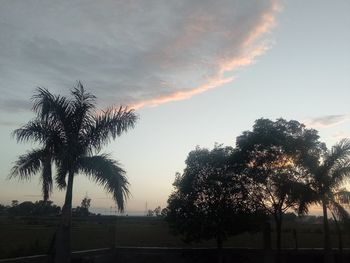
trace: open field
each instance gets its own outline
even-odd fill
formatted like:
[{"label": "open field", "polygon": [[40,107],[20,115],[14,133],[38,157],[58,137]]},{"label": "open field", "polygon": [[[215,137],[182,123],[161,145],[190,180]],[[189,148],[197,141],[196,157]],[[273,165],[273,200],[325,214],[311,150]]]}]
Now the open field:
[{"label": "open field", "polygon": [[[200,243],[186,244],[178,237],[172,235],[169,230],[166,222],[159,218],[135,217],[116,217],[101,216],[82,219],[80,218],[74,218],[73,222],[72,239],[73,250],[79,250],[108,247],[112,246],[114,242],[116,246],[147,247],[210,247],[215,246],[215,242],[209,241]],[[3,258],[46,253],[48,249],[58,222],[58,218],[19,217],[19,218],[0,217],[0,258]],[[296,227],[297,231],[298,246],[305,248],[321,248],[323,243],[322,225],[298,224],[286,222],[283,232],[283,247],[288,248],[294,248],[295,242],[291,230]],[[242,247],[261,248],[262,244],[262,235],[259,233],[246,233],[230,238],[224,245],[227,247]],[[343,233],[344,243],[344,247],[350,247],[350,237],[348,233]],[[333,230],[332,235],[333,246],[337,248],[337,236]]]}]

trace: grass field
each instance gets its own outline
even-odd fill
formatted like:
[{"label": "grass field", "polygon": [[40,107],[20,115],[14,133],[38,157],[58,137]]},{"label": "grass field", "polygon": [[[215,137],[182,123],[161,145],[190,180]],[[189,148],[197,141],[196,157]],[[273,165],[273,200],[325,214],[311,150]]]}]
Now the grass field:
[{"label": "grass field", "polygon": [[[137,217],[114,217],[103,216],[83,219],[77,218],[73,219],[72,240],[73,250],[81,250],[97,248],[110,247],[114,243],[118,246],[130,246],[151,247],[155,246],[166,247],[208,247],[215,246],[215,242],[209,241],[199,243],[187,244],[182,241],[180,237],[173,236],[170,232],[166,223],[161,218]],[[27,255],[44,254],[48,249],[59,220],[58,218],[16,218],[0,217],[0,258],[23,256]],[[323,246],[323,240],[322,225],[298,224],[287,222],[284,227],[282,245],[286,248],[294,248],[295,244],[291,229],[296,227],[299,247],[308,248],[318,248]],[[249,247],[260,248],[262,245],[262,237],[261,233],[245,233],[234,237],[226,241],[224,245],[228,247]],[[350,237],[348,233],[343,233],[344,247],[350,247]],[[332,238],[334,247],[337,247],[337,236],[333,231]],[[274,239],[274,232],[272,236]]]}]

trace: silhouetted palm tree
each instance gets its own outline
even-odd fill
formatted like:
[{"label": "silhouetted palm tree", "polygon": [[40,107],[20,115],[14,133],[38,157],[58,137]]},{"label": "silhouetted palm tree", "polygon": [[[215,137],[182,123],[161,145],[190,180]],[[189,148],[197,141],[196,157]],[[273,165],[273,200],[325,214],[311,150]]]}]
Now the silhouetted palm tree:
[{"label": "silhouetted palm tree", "polygon": [[346,179],[350,179],[350,140],[346,139],[343,139],[331,148],[331,150],[326,150],[319,161],[315,162],[309,163],[308,168],[312,175],[313,180],[312,185],[316,199],[318,204],[322,205],[324,225],[324,238],[325,236],[324,245],[325,249],[329,251],[331,250],[331,244],[327,210],[329,209],[331,213],[342,219],[347,218],[348,214],[342,205],[350,203],[350,192],[343,188],[343,185]]},{"label": "silhouetted palm tree", "polygon": [[54,162],[56,169],[55,180],[59,188],[66,189],[65,201],[62,211],[62,225],[56,235],[55,248],[55,262],[68,262],[70,258],[70,236],[73,180],[76,174],[83,173],[90,179],[103,186],[107,192],[111,193],[117,204],[119,210],[123,211],[125,201],[129,194],[128,185],[124,170],[120,167],[118,163],[104,154],[98,154],[102,147],[110,142],[111,137],[114,139],[129,129],[134,127],[137,117],[134,111],[122,106],[118,109],[110,108],[104,111],[97,111],[95,107],[95,96],[85,91],[83,86],[80,82],[71,92],[72,98],[52,94],[46,89],[38,88],[35,94],[32,98],[34,103],[33,109],[36,114],[36,118],[25,125],[21,128],[14,131],[14,135],[19,142],[34,141],[42,147],[33,150],[19,157],[12,170],[12,176],[18,177],[22,179],[28,179],[41,170],[42,189],[44,200],[48,199],[53,186],[53,180],[51,167]]}]

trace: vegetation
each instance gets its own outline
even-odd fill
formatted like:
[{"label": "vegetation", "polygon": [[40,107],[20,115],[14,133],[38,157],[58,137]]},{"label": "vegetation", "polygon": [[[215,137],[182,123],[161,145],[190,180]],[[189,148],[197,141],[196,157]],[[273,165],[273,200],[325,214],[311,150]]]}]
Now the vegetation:
[{"label": "vegetation", "polygon": [[72,97],[68,97],[52,94],[47,89],[39,88],[32,98],[34,103],[33,107],[36,117],[21,128],[14,131],[14,135],[19,142],[33,141],[41,146],[19,157],[12,170],[12,177],[18,177],[22,179],[29,179],[41,170],[42,189],[44,200],[48,200],[53,185],[52,166],[54,162],[57,172],[54,178],[58,187],[66,190],[65,202],[62,211],[62,220],[59,231],[57,231],[55,241],[55,262],[65,263],[70,260],[72,194],[74,177],[78,173],[84,173],[92,180],[101,185],[112,194],[120,210],[124,209],[125,200],[128,196],[128,182],[125,176],[125,172],[118,163],[105,154],[98,154],[103,146],[109,143],[111,138],[115,138],[125,132],[134,127],[137,118],[133,110],[122,107],[118,109],[110,108],[101,112],[95,109],[95,96],[85,91],[83,86],[80,82],[71,92]]},{"label": "vegetation", "polygon": [[81,202],[81,206],[77,206],[76,208],[72,209],[72,212],[73,216],[89,216],[90,214],[89,210],[91,203],[91,199],[86,196],[85,196],[83,200]]},{"label": "vegetation", "polygon": [[[289,231],[297,248],[300,229],[295,214],[306,215],[311,204],[322,205],[323,213],[324,245],[326,252],[331,250],[331,236],[335,234],[330,229],[327,210],[331,212],[339,238],[339,248],[343,246],[340,223],[350,219],[345,206],[350,204],[350,192],[343,186],[350,175],[350,140],[343,139],[329,150],[320,142],[317,130],[309,129],[297,121],[259,119],[255,123],[252,131],[245,131],[237,139],[235,148],[217,145],[211,150],[198,147],[189,153],[183,173],[177,173],[173,191],[168,200],[168,206],[162,210],[159,206],[152,210],[147,211],[148,220],[162,224],[162,235],[166,236],[163,218],[167,221],[172,232],[179,235],[184,242],[202,242],[216,245],[220,253],[224,241],[235,245],[234,236],[240,236],[242,242],[243,235],[261,235],[250,233],[273,219],[274,223],[273,230],[275,234],[276,247],[279,251],[283,246],[283,222],[286,217],[293,226]],[[24,216],[29,217],[50,216],[50,234],[55,233],[54,246],[54,262],[69,262],[71,249],[72,212],[77,218],[94,218],[86,224],[100,222],[102,217],[96,217],[89,212],[91,200],[86,196],[79,206],[72,210],[73,181],[76,174],[81,173],[102,186],[113,195],[119,210],[123,211],[129,192],[125,172],[118,163],[107,155],[99,153],[102,147],[134,126],[137,119],[134,111],[121,106],[117,109],[111,108],[98,112],[95,107],[95,96],[85,91],[80,82],[77,87],[73,88],[70,97],[51,94],[48,90],[39,88],[33,96],[33,109],[36,114],[35,118],[13,133],[19,142],[35,142],[38,147],[19,157],[12,170],[11,177],[28,179],[40,172],[43,200],[34,203],[13,201],[11,206],[0,205],[0,215],[13,217]],[[58,189],[66,189],[65,201],[62,210],[49,200],[55,180]],[[52,227],[58,213],[61,215],[60,226],[56,232]],[[110,225],[116,223],[109,217],[106,229],[111,232]],[[53,164],[56,169],[54,177],[52,170]],[[270,227],[263,232],[270,234]],[[134,223],[133,230],[139,227]],[[257,246],[247,242],[249,246]]]},{"label": "vegetation", "polygon": [[[255,123],[252,131],[245,131],[237,139],[235,148],[217,146],[211,151],[204,149],[198,148],[190,153],[186,161],[186,168],[183,174],[177,174],[174,185],[176,190],[169,196],[166,218],[174,232],[181,235],[187,241],[198,241],[216,238],[219,245],[220,236],[226,238],[232,235],[249,229],[239,224],[239,216],[247,215],[242,207],[242,202],[232,196],[239,197],[245,201],[244,205],[257,211],[261,209],[271,216],[275,223],[276,237],[276,247],[279,251],[282,247],[283,218],[287,212],[294,211],[300,215],[307,214],[310,204],[321,204],[323,208],[323,220],[325,241],[324,246],[327,251],[331,248],[327,209],[331,211],[339,237],[339,247],[342,248],[342,239],[340,223],[350,218],[344,206],[350,204],[350,193],[344,186],[344,182],[350,178],[350,141],[345,139],[336,144],[331,150],[327,150],[324,143],[319,141],[318,131],[312,129],[308,129],[302,124],[296,121],[259,119]],[[292,232],[297,248],[297,227]],[[327,262],[332,261],[328,253],[324,253]]]},{"label": "vegetation", "polygon": [[309,189],[309,179],[303,168],[304,158],[309,156],[309,153],[318,152],[322,144],[318,140],[319,136],[315,130],[305,128],[305,126],[296,121],[288,121],[281,119],[274,122],[267,119],[260,119],[256,121],[252,131],[247,131],[237,138],[235,151],[232,160],[232,165],[237,173],[241,174],[248,181],[245,185],[250,199],[272,216],[275,222],[277,231],[277,241],[276,248],[281,249],[281,231],[284,213],[290,210],[293,210],[300,214],[307,213],[307,204],[311,202],[311,197],[307,194]]},{"label": "vegetation", "polygon": [[[186,247],[190,248],[201,247],[216,247],[216,240],[204,240],[199,243],[186,243],[178,236],[174,236],[169,230],[168,225],[162,218],[156,217],[134,217],[91,216],[87,217],[74,217],[72,223],[72,251],[109,247],[111,244],[114,232],[110,230],[115,226],[115,242],[116,246],[140,247]],[[5,258],[43,254],[47,253],[52,236],[60,219],[57,217],[38,217],[30,216],[26,217],[0,216],[0,258]],[[318,218],[313,216],[306,216],[306,217],[290,220],[286,216],[282,231],[282,248],[295,248],[295,242],[292,230],[296,229],[299,247],[306,248],[320,248],[323,244],[323,237],[322,224],[322,218]],[[262,248],[262,234],[259,232],[247,232],[229,237],[223,244],[224,247],[237,247]],[[330,224],[331,240],[336,242],[337,238],[335,224],[331,219]],[[344,232],[344,247],[350,247],[350,239],[349,232]],[[272,240],[276,241],[276,232],[274,227],[272,227]]]},{"label": "vegetation", "polygon": [[309,190],[314,197],[316,203],[322,206],[324,223],[324,245],[326,250],[331,250],[331,243],[327,210],[330,210],[335,220],[339,219],[344,221],[348,219],[349,215],[343,205],[350,205],[350,193],[344,186],[344,182],[350,179],[350,141],[346,139],[343,139],[329,150],[324,148],[321,154],[317,159],[309,159],[307,163],[307,167],[312,179],[311,184],[311,189]]},{"label": "vegetation", "polygon": [[4,215],[19,216],[56,216],[60,214],[61,208],[53,203],[52,201],[42,201],[42,200],[34,202],[34,203],[30,201],[25,201],[19,204],[17,200],[13,200],[12,205],[13,206],[6,206],[0,205],[0,214]]},{"label": "vegetation", "polygon": [[210,151],[208,149],[198,148],[190,152],[186,160],[186,167],[182,175],[177,174],[174,184],[175,190],[168,199],[168,210],[166,218],[175,234],[181,234],[186,242],[215,239],[219,250],[223,245],[223,241],[233,234],[237,234],[245,232],[251,229],[253,218],[257,219],[257,210],[253,203],[247,198],[248,194],[246,191],[244,178],[238,175],[234,174],[230,171],[229,160],[233,150],[231,147],[223,147],[217,144],[214,149]]}]

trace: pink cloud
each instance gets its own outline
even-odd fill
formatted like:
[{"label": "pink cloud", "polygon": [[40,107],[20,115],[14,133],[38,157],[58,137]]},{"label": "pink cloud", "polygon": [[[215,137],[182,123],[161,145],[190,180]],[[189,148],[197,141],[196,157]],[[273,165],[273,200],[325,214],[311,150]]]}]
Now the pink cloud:
[{"label": "pink cloud", "polygon": [[[138,109],[147,106],[157,106],[167,102],[187,99],[193,96],[218,87],[233,81],[235,77],[226,77],[225,74],[233,72],[240,67],[249,65],[254,63],[257,57],[258,57],[265,53],[270,47],[267,43],[258,41],[261,37],[272,29],[276,25],[275,15],[281,8],[279,1],[271,1],[271,5],[270,8],[260,15],[261,17],[255,26],[242,42],[242,43],[239,47],[240,52],[231,56],[229,55],[215,59],[217,60],[210,63],[216,68],[216,72],[199,86],[178,91],[165,95],[161,95],[154,98],[144,100],[131,104],[131,107]],[[190,23],[185,31],[185,33],[171,45],[159,54],[166,54],[171,53],[171,50],[181,49],[192,45],[200,40],[201,36],[205,31],[200,22],[196,21],[194,23]],[[208,18],[205,20],[209,21],[212,19]]]},{"label": "pink cloud", "polygon": [[103,105],[118,104],[129,104],[137,108],[159,105],[166,102],[187,99],[192,96],[223,85],[232,82],[237,69],[254,63],[258,57],[265,53],[270,47],[268,33],[276,23],[276,15],[280,9],[279,0],[228,0],[206,1],[201,0],[151,1],[111,1],[77,0],[73,3],[69,0],[54,1],[34,0],[5,2],[0,11],[1,22],[0,29],[4,37],[0,39],[0,66],[5,69],[2,75],[3,86],[12,87],[6,96],[15,98],[18,93],[23,95],[15,101],[15,109],[21,105],[20,101],[31,96],[33,88],[37,86],[44,86],[60,94],[78,80],[82,80],[85,86],[98,96]]}]

